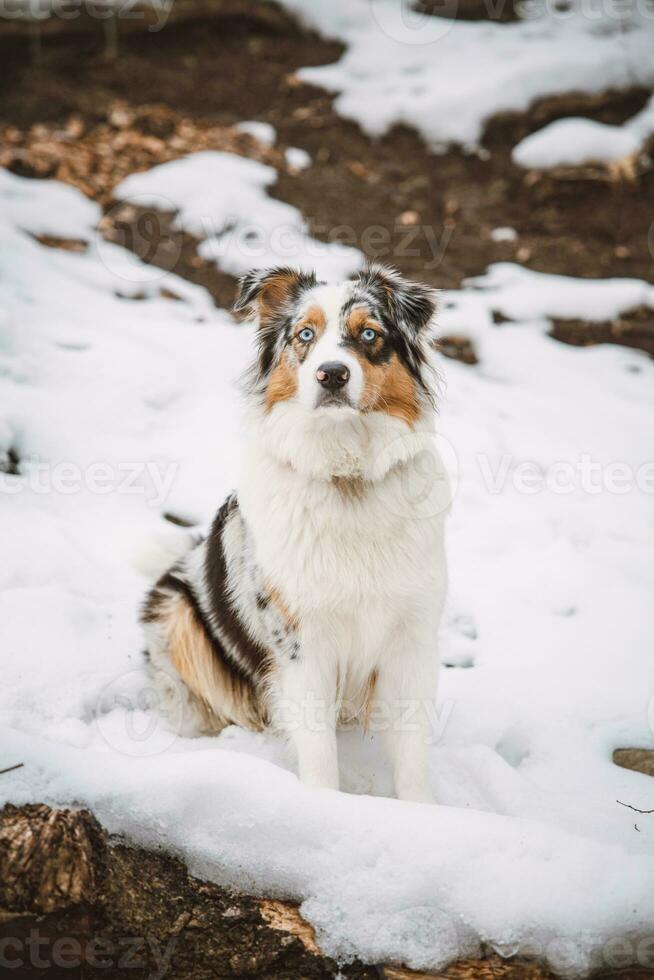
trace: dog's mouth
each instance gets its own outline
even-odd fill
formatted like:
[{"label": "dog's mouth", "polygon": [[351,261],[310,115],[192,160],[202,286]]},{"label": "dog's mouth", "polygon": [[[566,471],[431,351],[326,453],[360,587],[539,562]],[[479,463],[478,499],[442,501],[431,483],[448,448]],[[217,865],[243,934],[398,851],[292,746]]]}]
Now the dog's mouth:
[{"label": "dog's mouth", "polygon": [[348,395],[342,390],[339,391],[323,391],[319,393],[316,401],[315,408],[355,408]]}]

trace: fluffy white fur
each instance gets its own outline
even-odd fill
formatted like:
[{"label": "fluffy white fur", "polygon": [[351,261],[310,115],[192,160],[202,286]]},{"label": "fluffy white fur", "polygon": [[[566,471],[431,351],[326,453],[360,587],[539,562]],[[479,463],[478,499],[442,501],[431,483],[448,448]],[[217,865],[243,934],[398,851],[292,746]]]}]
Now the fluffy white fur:
[{"label": "fluffy white fur", "polygon": [[[343,703],[361,707],[369,677],[376,675],[373,699],[380,702],[398,798],[425,801],[432,799],[426,763],[429,714],[424,704],[435,700],[438,660],[435,646],[446,582],[442,525],[449,500],[447,480],[429,431],[411,434],[404,423],[380,415],[358,416],[345,409],[327,409],[308,415],[304,406],[285,402],[275,407],[268,417],[251,418],[251,436],[239,489],[239,503],[255,539],[257,561],[266,579],[283,583],[284,595],[299,620],[301,659],[282,665],[274,694],[273,718],[286,729],[297,750],[301,779],[314,785],[338,788],[338,770],[334,724]],[[406,490],[420,478],[414,471],[418,455],[429,451],[439,476],[417,501]],[[366,478],[362,495],[353,500],[326,478],[330,474]],[[316,724],[310,708],[312,700],[324,706],[324,718]]]}]

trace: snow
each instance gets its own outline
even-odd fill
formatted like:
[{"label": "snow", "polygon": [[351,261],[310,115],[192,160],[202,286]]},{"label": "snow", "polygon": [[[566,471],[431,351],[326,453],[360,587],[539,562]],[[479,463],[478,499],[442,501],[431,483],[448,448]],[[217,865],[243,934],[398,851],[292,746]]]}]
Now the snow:
[{"label": "snow", "polygon": [[277,134],[274,126],[263,121],[251,120],[238,123],[235,127],[236,131],[250,135],[259,142],[266,146],[273,146],[277,138]]},{"label": "snow", "polygon": [[589,162],[609,162],[633,155],[640,149],[640,143],[637,134],[625,127],[611,126],[583,118],[567,118],[555,122],[526,138],[515,147],[512,156],[516,163],[525,168],[549,168],[562,165],[577,165]]},{"label": "snow", "polygon": [[309,153],[302,148],[294,147],[290,147],[285,150],[285,160],[288,166],[292,170],[300,171],[310,167],[313,161]]},{"label": "snow", "polygon": [[654,286],[641,280],[624,278],[598,280],[574,278],[534,272],[511,263],[496,263],[491,265],[485,275],[469,280],[469,286],[496,294],[492,307],[510,319],[517,320],[537,319],[545,314],[552,318],[573,319],[578,318],[596,322],[610,321],[623,312],[642,306],[654,308]]},{"label": "snow", "polygon": [[14,176],[4,169],[0,169],[0,209],[5,221],[12,222],[25,231],[35,234],[50,234],[72,239],[85,239],[94,228],[102,215],[98,205],[76,192],[74,188],[59,182],[42,182],[38,185],[42,190],[40,196],[33,193],[33,183],[27,180],[17,184]]},{"label": "snow", "polygon": [[490,233],[491,240],[495,242],[513,242],[517,240],[518,236],[517,231],[511,227],[505,226],[504,226],[493,229]]},{"label": "snow", "polygon": [[568,118],[555,121],[522,140],[513,150],[513,160],[522,167],[542,169],[565,165],[572,166],[590,162],[613,163],[639,153],[644,143],[654,132],[654,96],[644,109],[621,126],[609,125],[583,118]]},{"label": "snow", "polygon": [[277,170],[264,164],[223,152],[205,151],[163,164],[145,172],[132,174],[119,184],[113,193],[116,198],[177,213],[174,225],[202,239],[198,254],[235,276],[243,275],[251,268],[290,263],[305,268],[316,268],[323,277],[333,279],[345,278],[361,266],[362,256],[358,250],[338,243],[325,244],[311,237],[301,213],[291,205],[268,196],[266,190],[277,180]]},{"label": "snow", "polygon": [[[618,955],[651,967],[654,908],[654,823],[615,802],[652,808],[651,777],[615,767],[611,753],[618,746],[653,747],[654,713],[651,648],[654,465],[651,454],[654,363],[640,352],[619,347],[571,348],[547,336],[551,316],[606,318],[642,303],[653,305],[652,286],[633,280],[584,281],[540,274],[503,263],[443,298],[441,331],[470,335],[480,356],[476,367],[443,361],[448,384],[438,421],[458,489],[449,525],[451,587],[441,645],[443,669],[429,765],[439,805],[426,806],[389,800],[390,774],[376,732],[340,734],[342,794],[300,786],[288,750],[278,737],[229,728],[219,738],[188,740],[165,728],[155,710],[141,660],[136,610],[156,566],[188,545],[189,532],[164,520],[165,512],[205,525],[237,477],[242,440],[241,401],[235,382],[250,358],[252,337],[199,288],[141,262],[95,234],[98,209],[60,184],[2,174],[0,235],[0,459],[11,446],[21,459],[19,475],[0,474],[0,534],[6,559],[0,571],[3,683],[0,689],[0,767],[25,764],[0,780],[2,799],[90,806],[109,830],[145,846],[161,846],[185,858],[192,873],[253,893],[298,900],[327,954],[431,969],[489,946],[504,954],[538,955],[566,977],[615,966]],[[140,175],[134,193],[168,196],[184,222],[203,231],[203,210],[222,227],[231,188],[236,223],[243,221],[248,195],[264,215],[273,175],[246,161],[217,162],[202,155]],[[45,248],[31,237],[42,232],[86,240],[84,253]],[[513,321],[494,325],[492,311],[501,310]]]},{"label": "snow", "polygon": [[300,0],[280,0],[287,9],[324,36],[344,41],[347,51],[332,65],[302,68],[297,74],[303,80],[336,93],[335,108],[340,114],[359,123],[368,134],[380,135],[399,122],[416,127],[435,151],[454,143],[472,147],[479,143],[485,121],[500,111],[525,111],[537,98],[575,91],[587,93],[654,85],[654,60],[651,55],[654,38],[654,21],[640,5],[624,5],[618,0],[607,0],[599,11],[578,0],[558,11],[555,4],[523,4],[524,20],[513,23],[475,22],[422,15],[400,0],[371,0],[367,3],[333,0],[328,4],[308,4]]}]

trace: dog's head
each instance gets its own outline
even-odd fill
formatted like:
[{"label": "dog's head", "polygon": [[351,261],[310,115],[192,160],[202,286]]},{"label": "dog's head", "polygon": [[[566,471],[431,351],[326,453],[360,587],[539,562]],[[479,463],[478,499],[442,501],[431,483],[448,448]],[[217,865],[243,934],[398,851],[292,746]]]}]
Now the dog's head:
[{"label": "dog's head", "polygon": [[283,267],[252,271],[241,280],[235,311],[246,312],[257,321],[258,353],[249,377],[251,393],[269,413],[281,402],[292,402],[306,412],[333,413],[334,419],[343,414],[386,413],[412,426],[433,407],[436,377],[429,359],[437,293],[425,285],[404,280],[396,271],[374,264],[351,280],[332,286],[318,281],[314,274]]}]

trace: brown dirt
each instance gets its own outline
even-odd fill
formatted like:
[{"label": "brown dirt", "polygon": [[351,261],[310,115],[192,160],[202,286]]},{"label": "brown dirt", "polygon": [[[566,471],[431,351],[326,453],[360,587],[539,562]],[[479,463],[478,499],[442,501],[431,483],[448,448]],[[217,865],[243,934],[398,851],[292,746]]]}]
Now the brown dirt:
[{"label": "brown dirt", "polygon": [[[488,159],[454,150],[438,157],[429,152],[417,133],[399,126],[377,141],[334,113],[330,95],[299,82],[293,73],[299,66],[334,62],[343,48],[304,31],[271,4],[218,0],[199,16],[176,22],[160,33],[123,31],[117,61],[104,61],[98,32],[59,33],[44,40],[41,69],[30,68],[27,40],[0,35],[0,56],[13,80],[0,95],[0,124],[12,127],[13,168],[37,171],[52,160],[30,128],[50,123],[49,131],[82,124],[87,144],[107,144],[103,164],[95,163],[88,190],[107,206],[107,181],[97,180],[103,174],[114,182],[127,171],[206,146],[234,149],[233,122],[253,118],[272,122],[278,133],[277,166],[284,146],[301,146],[313,156],[314,166],[296,175],[283,168],[273,193],[303,210],[317,238],[355,243],[370,256],[392,262],[408,274],[445,288],[458,287],[466,277],[482,273],[490,262],[510,260],[538,270],[585,277],[626,276],[654,279],[653,253],[654,173],[646,157],[617,172],[593,167],[551,174],[525,173],[511,163],[510,150],[517,140],[550,120],[572,112],[611,122],[623,121],[643,106],[648,93],[641,89],[590,97],[577,94],[541,101],[527,114],[506,114],[489,122],[484,140]],[[652,350],[653,327],[647,310],[634,328],[608,323],[598,331],[574,322],[556,325],[554,336],[581,344],[612,340]],[[233,298],[234,282],[197,257],[192,238],[175,241],[176,271],[209,287],[219,304],[227,305]],[[519,232],[516,242],[492,242],[491,229],[507,225]],[[236,151],[265,158],[267,151],[243,140]],[[117,105],[131,120],[123,128],[110,122]],[[112,237],[137,238],[124,220]],[[186,136],[176,147],[170,133],[178,137],[180,125]]]},{"label": "brown dirt", "polygon": [[642,306],[618,316],[614,321],[596,322],[577,320],[554,320],[551,335],[555,338],[579,346],[590,346],[600,343],[611,343],[640,348],[654,357],[654,311]]}]

